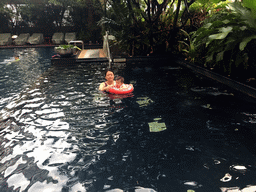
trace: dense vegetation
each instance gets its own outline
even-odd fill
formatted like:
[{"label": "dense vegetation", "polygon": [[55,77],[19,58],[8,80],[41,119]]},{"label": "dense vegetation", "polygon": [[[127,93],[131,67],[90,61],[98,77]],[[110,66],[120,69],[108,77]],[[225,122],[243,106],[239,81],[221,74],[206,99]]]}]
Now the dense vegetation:
[{"label": "dense vegetation", "polygon": [[246,74],[255,70],[256,57],[254,53],[256,48],[255,44],[256,38],[256,1],[246,0],[241,1],[221,0],[35,0],[17,0],[13,2],[23,2],[6,6],[9,0],[1,0],[0,5],[0,32],[10,32],[17,33],[27,28],[33,28],[46,33],[50,31],[51,33],[70,29],[75,30],[79,39],[86,41],[93,40],[93,41],[100,40],[105,30],[107,30],[116,37],[115,45],[116,44],[131,56],[142,55],[147,55],[172,54],[185,56],[189,60],[204,67],[217,71],[223,74],[237,76],[242,73]]},{"label": "dense vegetation", "polygon": [[129,55],[140,55],[166,53],[178,54],[180,51],[182,46],[180,46],[181,42],[187,43],[188,33],[196,30],[202,25],[202,21],[206,18],[210,10],[218,9],[219,4],[222,0],[145,0],[141,1],[135,0],[108,0],[109,7],[106,17],[101,18],[100,24],[105,25],[117,39],[117,43],[126,50],[129,50]]},{"label": "dense vegetation", "polygon": [[63,31],[64,32],[77,32],[78,39],[81,39],[85,41],[90,40],[96,41],[101,39],[101,27],[96,24],[102,17],[104,12],[102,8],[102,3],[98,0],[17,0],[12,4],[8,4],[9,0],[1,0],[0,5],[0,26],[4,26],[0,28],[0,32],[10,32],[14,34],[18,34],[22,32],[43,32],[47,36],[51,36],[55,32]]},{"label": "dense vegetation", "polygon": [[255,77],[256,62],[256,58],[255,54],[256,50],[256,1],[243,0],[243,3],[238,2],[230,3],[228,8],[223,9],[211,15],[204,21],[204,25],[193,34],[189,52],[192,60],[206,67],[224,74],[239,78],[241,79],[251,77]]}]

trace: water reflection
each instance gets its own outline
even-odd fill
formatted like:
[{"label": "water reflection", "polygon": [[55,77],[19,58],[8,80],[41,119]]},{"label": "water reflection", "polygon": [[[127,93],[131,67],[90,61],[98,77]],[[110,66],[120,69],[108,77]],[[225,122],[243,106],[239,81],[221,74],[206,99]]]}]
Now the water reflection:
[{"label": "water reflection", "polygon": [[[128,82],[136,82],[134,96],[125,98],[111,98],[106,94],[100,92],[96,89],[104,79],[104,71],[108,64],[102,63],[96,63],[66,68],[59,68],[51,67],[40,74],[21,71],[26,77],[17,76],[15,80],[21,82],[21,87],[19,91],[1,93],[0,151],[0,191],[98,191],[135,191],[139,192],[152,191],[185,191],[192,190],[197,192],[236,191],[254,190],[256,173],[255,166],[254,134],[255,106],[249,103],[237,100],[232,92],[217,85],[197,77],[182,68],[170,67],[161,69],[129,70],[124,67],[115,66],[115,74],[123,75]],[[31,61],[38,62],[37,73],[45,66],[32,57],[40,57],[40,51],[36,54],[32,54],[28,51],[27,57],[31,56]],[[155,132],[150,132],[150,126],[156,129],[156,125],[161,124],[160,128],[165,129]],[[3,86],[3,90],[10,90]],[[10,69],[5,68],[5,73]]]},{"label": "water reflection", "polygon": [[[37,86],[25,92],[11,102],[2,110],[2,114],[7,114],[4,127],[9,132],[1,131],[2,135],[6,140],[1,144],[5,152],[4,157],[1,161],[1,164],[6,166],[2,168],[7,185],[6,187],[15,189],[21,187],[20,189],[30,191],[52,189],[61,189],[69,181],[69,174],[63,174],[60,170],[60,166],[67,166],[70,171],[70,176],[73,177],[72,185],[77,182],[74,173],[77,169],[84,169],[91,164],[95,159],[94,155],[102,154],[105,151],[98,149],[105,144],[109,137],[106,133],[106,122],[102,121],[95,123],[94,116],[90,119],[90,113],[88,118],[81,120],[81,114],[88,112],[84,105],[90,103],[89,108],[93,114],[100,111],[94,107],[95,103],[88,101],[93,99],[93,97],[86,97],[80,92],[69,87],[62,90],[60,96],[55,94],[49,95],[45,92],[51,92],[59,86],[59,84],[47,86],[46,83],[52,82],[52,78],[47,81],[42,77],[36,83]],[[83,120],[77,125],[71,125],[65,119],[72,122]],[[77,157],[78,153],[81,155],[90,157],[86,161],[82,158]],[[18,177],[23,185],[15,185]],[[106,109],[103,114],[99,113],[99,115],[108,115]],[[67,164],[74,161],[74,166]],[[16,122],[23,125],[19,127]],[[10,121],[9,127],[5,126]],[[77,184],[75,188],[80,188]],[[75,102],[80,105],[74,105]],[[25,168],[20,169],[21,166]],[[109,100],[105,100],[105,103]]]}]

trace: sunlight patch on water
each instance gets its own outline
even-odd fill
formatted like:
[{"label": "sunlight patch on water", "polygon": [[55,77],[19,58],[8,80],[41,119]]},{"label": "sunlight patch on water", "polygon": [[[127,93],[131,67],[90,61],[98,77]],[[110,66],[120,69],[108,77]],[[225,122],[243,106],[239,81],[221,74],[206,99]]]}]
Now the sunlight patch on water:
[{"label": "sunlight patch on water", "polygon": [[23,173],[18,173],[20,174],[15,174],[8,178],[7,183],[8,183],[8,187],[12,187],[13,186],[15,191],[16,190],[18,190],[16,189],[20,187],[20,189],[19,191],[21,191],[25,190],[30,183],[30,181],[25,177]]},{"label": "sunlight patch on water", "polygon": [[239,188],[241,187],[222,187],[220,188],[222,192],[255,192],[256,190],[256,186],[251,185],[253,186],[248,185],[248,186],[242,189]]},{"label": "sunlight patch on water", "polygon": [[[34,135],[37,135],[37,140],[28,141],[24,141],[22,145],[17,145],[13,148],[13,152],[8,159],[24,153],[25,151],[27,157],[34,158],[34,161],[38,167],[44,170],[48,170],[49,174],[48,175],[59,182],[57,184],[47,183],[43,182],[43,183],[38,182],[32,185],[30,191],[36,188],[37,190],[41,188],[45,191],[45,190],[49,189],[47,190],[54,189],[51,191],[58,191],[67,181],[69,177],[61,175],[59,171],[57,166],[61,164],[65,164],[66,162],[70,162],[74,160],[77,155],[71,151],[73,144],[67,143],[67,139],[68,135],[64,134],[56,134],[60,138],[56,141],[54,138],[49,138],[45,140],[48,136],[53,137],[54,135],[50,133],[47,137],[47,131],[39,131],[33,127],[32,131],[33,130],[37,130],[35,134],[35,131],[34,131]],[[26,163],[20,159],[15,165],[6,169],[6,174],[8,174],[13,170],[17,168],[18,164]],[[0,161],[4,163],[7,159],[7,158]],[[13,185],[12,184],[11,179],[9,185]],[[19,183],[19,186],[22,186],[22,183]],[[46,165],[45,163],[46,159],[47,161]]]},{"label": "sunlight patch on water", "polygon": [[244,113],[246,112],[242,113],[243,114],[246,116],[246,120],[243,121],[248,122],[254,124],[256,123],[256,114],[248,113]]},{"label": "sunlight patch on water", "polygon": [[54,178],[57,179],[58,179],[58,183],[54,184],[53,183],[49,183],[46,181],[40,182],[38,181],[29,188],[28,192],[33,192],[37,191],[44,192],[58,192],[58,191],[60,192],[62,188],[65,184],[67,181],[67,177],[62,175],[61,174],[59,178]]},{"label": "sunlight patch on water", "polygon": [[79,183],[75,184],[75,185],[71,187],[70,192],[79,192],[77,191],[82,192],[86,192],[86,190],[81,183]]},{"label": "sunlight patch on water", "polygon": [[11,174],[15,169],[16,171],[16,167],[17,168],[19,164],[25,164],[26,162],[27,161],[23,161],[21,156],[18,161],[12,166],[9,166],[5,171],[4,177],[6,177]]},{"label": "sunlight patch on water", "polygon": [[63,117],[65,116],[63,112],[62,113],[61,109],[55,108],[49,108],[47,107],[46,109],[46,105],[41,108],[44,110],[38,110],[34,112],[38,115],[41,115],[42,118],[54,118]]},{"label": "sunlight patch on water", "polygon": [[40,102],[42,103],[33,103],[27,104],[23,107],[26,108],[36,108],[41,106],[44,102]]}]

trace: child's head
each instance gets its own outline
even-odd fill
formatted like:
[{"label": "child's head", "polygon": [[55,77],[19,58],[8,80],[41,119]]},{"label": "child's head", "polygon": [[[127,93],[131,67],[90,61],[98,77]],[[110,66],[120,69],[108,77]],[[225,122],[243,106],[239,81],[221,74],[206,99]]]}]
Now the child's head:
[{"label": "child's head", "polygon": [[116,79],[116,86],[119,87],[124,83],[124,78],[120,76],[119,75]]}]

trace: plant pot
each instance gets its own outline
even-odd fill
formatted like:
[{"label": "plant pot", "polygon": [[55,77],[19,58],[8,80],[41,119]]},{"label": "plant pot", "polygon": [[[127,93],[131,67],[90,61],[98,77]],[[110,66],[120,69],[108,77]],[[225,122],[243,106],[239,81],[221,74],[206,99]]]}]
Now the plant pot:
[{"label": "plant pot", "polygon": [[68,56],[73,54],[73,50],[71,49],[56,49],[56,46],[54,49],[56,53],[60,55],[61,56]]}]

